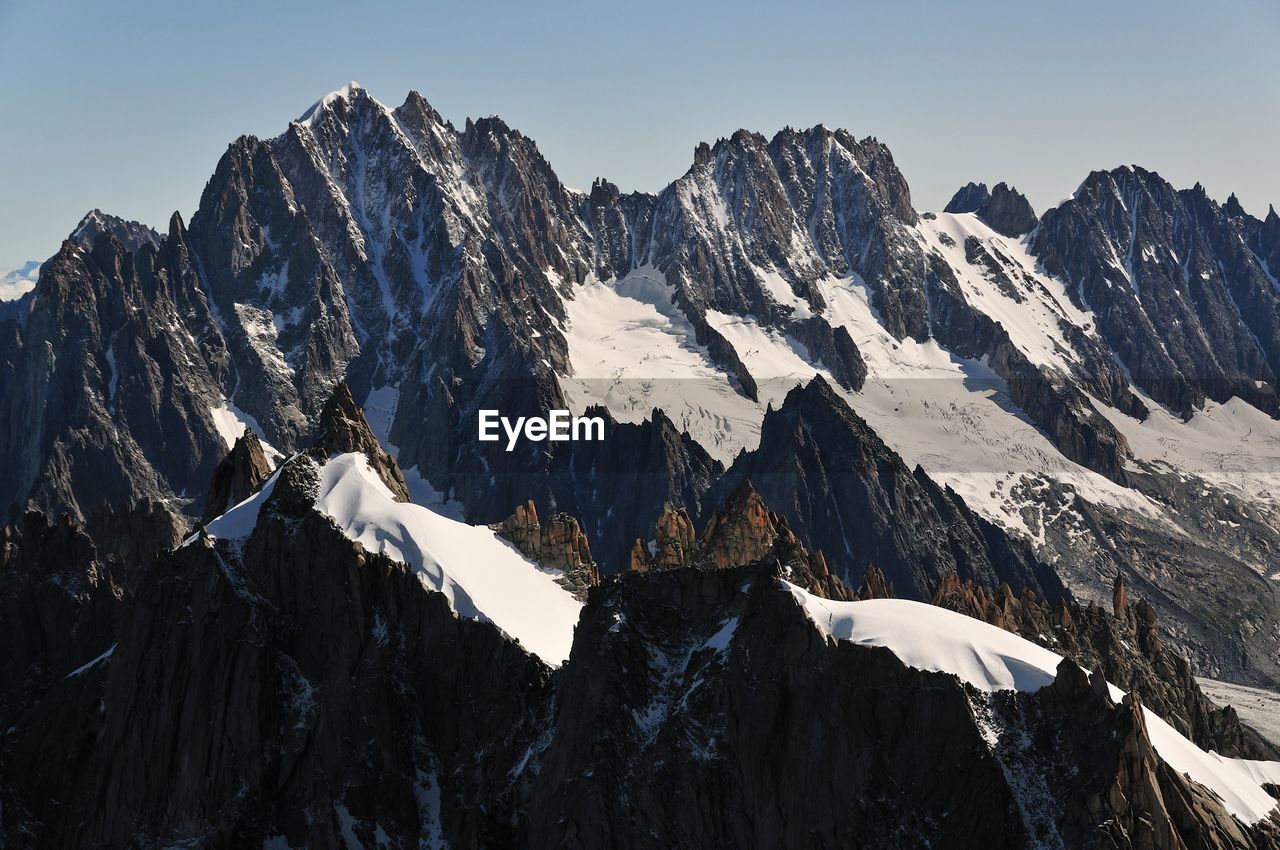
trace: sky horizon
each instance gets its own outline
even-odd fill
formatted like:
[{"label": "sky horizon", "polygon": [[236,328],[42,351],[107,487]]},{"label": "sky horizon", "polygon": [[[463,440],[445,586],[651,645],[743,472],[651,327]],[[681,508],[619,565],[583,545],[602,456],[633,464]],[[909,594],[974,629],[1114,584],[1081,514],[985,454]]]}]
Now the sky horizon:
[{"label": "sky horizon", "polygon": [[1219,202],[1234,191],[1248,212],[1261,218],[1280,197],[1280,169],[1274,163],[1280,104],[1272,51],[1280,32],[1280,5],[1261,0],[1129,2],[1120,7],[1093,0],[1058,9],[1005,0],[965,5],[925,2],[899,10],[868,3],[654,3],[605,12],[587,3],[388,3],[360,10],[329,2],[275,4],[266,9],[238,0],[197,10],[147,0],[122,7],[81,1],[31,4],[0,0],[0,72],[9,83],[9,125],[0,140],[0,270],[49,257],[88,209],[97,208],[162,229],[175,209],[188,220],[225,147],[240,134],[274,137],[319,97],[353,79],[391,107],[416,89],[454,124],[495,113],[535,141],[564,183],[583,190],[601,175],[626,190],[657,191],[688,170],[695,145],[746,128],[769,136],[783,127],[825,124],[886,142],[906,177],[917,209],[938,210],[967,181],[1015,184],[1040,212],[1071,193],[1090,171],[1133,163],[1158,172],[1180,189],[1200,181]]}]

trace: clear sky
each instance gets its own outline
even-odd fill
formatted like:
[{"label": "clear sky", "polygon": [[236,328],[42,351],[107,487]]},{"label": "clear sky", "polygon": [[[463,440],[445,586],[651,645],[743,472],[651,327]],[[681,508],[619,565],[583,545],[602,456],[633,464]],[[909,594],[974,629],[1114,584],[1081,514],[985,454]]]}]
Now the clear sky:
[{"label": "clear sky", "polygon": [[0,0],[0,78],[6,81],[5,105],[0,112],[0,268],[50,256],[83,213],[94,207],[161,227],[175,208],[189,217],[226,144],[242,133],[273,137],[320,96],[353,78],[391,106],[415,88],[457,125],[470,116],[497,114],[534,139],[565,182],[581,188],[602,174],[626,189],[656,190],[688,169],[695,144],[744,127],[762,132],[823,122],[886,141],[907,176],[918,209],[939,209],[962,182],[1007,180],[1025,191],[1039,211],[1070,193],[1090,170],[1134,162],[1159,171],[1180,188],[1200,181],[1220,200],[1234,190],[1255,216],[1280,199],[1280,73],[1280,4],[1273,0],[1152,0],[836,2],[629,2],[364,2],[80,2]]}]

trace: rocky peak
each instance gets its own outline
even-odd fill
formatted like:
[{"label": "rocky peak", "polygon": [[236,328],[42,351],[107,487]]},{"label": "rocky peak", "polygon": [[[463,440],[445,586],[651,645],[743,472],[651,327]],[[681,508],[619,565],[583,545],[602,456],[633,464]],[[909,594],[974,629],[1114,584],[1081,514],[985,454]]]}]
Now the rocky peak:
[{"label": "rocky peak", "polygon": [[693,524],[685,507],[673,507],[669,505],[664,508],[656,523],[654,536],[656,552],[653,565],[660,569],[669,569],[690,564],[694,554],[695,544],[695,534]]},{"label": "rocky peak", "polygon": [[749,480],[742,480],[712,515],[701,535],[695,535],[693,524],[686,510],[667,507],[656,521],[652,554],[642,540],[636,540],[632,550],[631,565],[633,571],[665,570],[689,567],[708,570],[722,570],[750,565],[771,564],[792,582],[826,598],[847,600],[858,598],[839,578],[831,573],[822,552],[808,550],[791,531],[785,519],[767,507]]},{"label": "rocky peak", "polygon": [[862,582],[855,597],[860,600],[875,599],[885,599],[894,598],[893,586],[886,581],[884,574],[875,564],[869,564],[866,568]]},{"label": "rocky peak", "polygon": [[272,469],[258,437],[247,427],[226,456],[215,469],[208,491],[202,516],[203,522],[209,522],[257,491],[270,475]]},{"label": "rocky peak", "polygon": [[943,210],[947,213],[959,214],[966,213],[976,213],[991,197],[989,189],[985,183],[979,183],[969,182],[955,193]]},{"label": "rocky peak", "polygon": [[833,571],[851,585],[861,581],[868,563],[877,565],[902,597],[926,600],[945,573],[956,572],[994,588],[1002,579],[1058,595],[1062,586],[1023,544],[1008,537],[971,511],[955,493],[939,487],[921,471],[913,472],[820,376],[789,391],[781,407],[765,415],[759,448],[738,458],[725,477],[725,491],[745,477],[750,478],[767,504],[777,507],[797,536],[828,554]]},{"label": "rocky peak", "polygon": [[109,234],[121,243],[128,251],[138,251],[144,246],[158,247],[161,240],[160,234],[149,227],[138,222],[105,213],[95,208],[84,216],[68,238],[81,245],[88,250],[92,249],[98,236],[104,233]]},{"label": "rocky peak", "polygon": [[1234,217],[1199,188],[1178,192],[1156,172],[1128,165],[1108,172],[1092,172],[1070,200],[1045,213],[1029,245],[1049,273],[1069,282],[1080,303],[1089,304],[1098,320],[1098,330],[1137,384],[1158,401],[1188,417],[1208,399],[1222,403],[1234,395],[1276,417],[1280,410],[1273,383],[1280,366],[1280,298],[1264,265],[1267,252],[1255,239],[1255,251],[1241,241],[1256,226],[1248,216]]},{"label": "rocky peak", "polygon": [[546,524],[540,523],[534,501],[530,500],[516,507],[515,512],[505,520],[490,526],[497,534],[512,543],[530,559],[544,566],[564,572],[562,584],[581,598],[585,598],[588,589],[600,583],[599,569],[591,555],[589,542],[577,519],[567,513],[561,512],[554,513]]},{"label": "rocky peak", "polygon": [[398,464],[385,450],[372,432],[361,408],[356,404],[346,383],[339,382],[321,412],[317,434],[312,450],[325,457],[342,453],[360,452],[366,456],[372,469],[379,475],[397,501],[409,502],[408,487]]},{"label": "rocky peak", "polygon": [[370,97],[367,92],[357,81],[350,81],[340,88],[329,93],[317,101],[297,119],[298,123],[311,124],[320,119],[326,112],[345,111],[357,99]]},{"label": "rocky peak", "polygon": [[1117,573],[1113,583],[1112,603],[1113,607],[1113,616],[1119,618],[1125,616],[1128,608],[1128,603],[1127,594],[1123,578],[1121,574]]},{"label": "rocky peak", "polygon": [[700,538],[698,554],[703,558],[709,559],[716,568],[723,568],[752,563],[764,557],[779,544],[794,544],[796,539],[782,518],[768,509],[749,480],[745,479],[734,488],[723,505],[714,513],[704,529]]},{"label": "rocky peak", "polygon": [[979,208],[978,215],[995,230],[1007,236],[1016,237],[1031,231],[1036,226],[1037,218],[1027,198],[1016,190],[1001,182],[992,189],[990,198]]},{"label": "rocky peak", "polygon": [[994,188],[989,190],[985,183],[970,182],[956,192],[943,211],[949,213],[975,213],[996,231],[1010,237],[1024,235],[1035,227],[1037,218],[1028,200],[1020,193],[1003,182],[996,184]]}]

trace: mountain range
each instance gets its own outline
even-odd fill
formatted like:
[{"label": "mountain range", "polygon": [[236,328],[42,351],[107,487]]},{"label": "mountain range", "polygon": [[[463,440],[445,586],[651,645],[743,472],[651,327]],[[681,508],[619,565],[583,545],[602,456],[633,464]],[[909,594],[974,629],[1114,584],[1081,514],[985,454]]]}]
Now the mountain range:
[{"label": "mountain range", "polygon": [[[175,213],[164,233],[93,210],[17,299],[0,302],[0,475],[9,484],[1,623],[15,653],[0,671],[1,833],[16,846],[244,846],[845,846],[1278,846],[1276,746],[1201,695],[1192,673],[1270,689],[1280,686],[1280,398],[1280,215],[1259,218],[1133,165],[1089,174],[1072,196],[1040,214],[1010,185],[968,184],[941,213],[918,211],[886,145],[822,126],[763,136],[743,130],[695,149],[689,169],[657,194],[625,193],[601,178],[585,192],[564,186],[532,140],[493,117],[452,125],[415,92],[393,109],[353,83],[321,99],[274,139],[237,138],[218,162],[189,223]],[[505,445],[475,440],[478,410],[522,417],[565,408],[605,419],[604,441]],[[928,777],[935,763],[959,764],[964,782]]]}]

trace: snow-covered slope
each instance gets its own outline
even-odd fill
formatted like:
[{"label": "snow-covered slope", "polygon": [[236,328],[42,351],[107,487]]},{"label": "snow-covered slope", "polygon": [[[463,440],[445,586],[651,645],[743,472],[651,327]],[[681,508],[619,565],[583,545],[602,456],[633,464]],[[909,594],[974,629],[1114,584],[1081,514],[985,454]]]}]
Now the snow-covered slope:
[{"label": "snow-covered slope", "polygon": [[[1091,503],[1135,511],[1150,518],[1162,517],[1162,509],[1150,499],[1064,457],[1050,439],[1016,408],[1003,381],[986,364],[954,356],[934,340],[895,339],[869,304],[869,289],[857,276],[821,279],[815,285],[827,304],[824,315],[833,327],[847,328],[868,366],[866,382],[859,392],[840,391],[850,405],[911,466],[919,464],[936,480],[954,488],[973,508],[1004,527],[1043,543],[1043,523],[1030,527],[1023,514],[1028,505],[1011,494],[1028,475],[1049,477],[1067,486]],[[758,446],[761,422],[768,405],[778,406],[787,391],[821,373],[834,388],[839,383],[799,342],[748,317],[707,310],[707,322],[727,339],[758,384],[758,402],[742,396],[696,342],[693,327],[670,302],[671,292],[655,269],[643,269],[615,282],[591,281],[575,289],[564,330],[574,374],[561,382],[575,410],[602,403],[620,421],[638,421],[658,406],[718,459],[729,464],[740,449],[752,450]],[[1035,339],[1028,330],[1029,349],[1055,350],[1051,340]],[[1046,300],[1055,299],[1046,285]]]},{"label": "snow-covered slope", "polygon": [[[918,602],[893,599],[841,602],[819,598],[792,585],[787,585],[815,625],[832,639],[888,648],[907,665],[921,670],[949,673],[983,691],[1016,690],[1033,692],[1053,682],[1062,657],[1010,632],[962,614]],[[1144,710],[1152,745],[1170,766],[1219,794],[1229,811],[1247,823],[1256,823],[1276,809],[1276,801],[1261,785],[1280,782],[1280,763],[1227,758],[1202,750],[1148,710]],[[1112,699],[1121,700],[1123,692],[1111,685]]]},{"label": "snow-covered slope", "polygon": [[678,427],[689,432],[709,453],[727,463],[743,448],[752,449],[758,441],[762,407],[736,391],[727,376],[712,361],[705,348],[698,344],[691,324],[671,302],[672,291],[659,271],[642,267],[620,281],[602,282],[593,279],[576,288],[566,304],[565,336],[573,373],[561,379],[561,386],[574,409],[580,412],[590,405],[603,404],[618,421],[637,422],[647,418],[655,407],[660,408]]},{"label": "snow-covered slope", "polygon": [[[369,551],[380,552],[415,569],[424,586],[444,594],[458,616],[491,622],[549,665],[558,666],[568,658],[582,603],[555,581],[558,573],[533,564],[488,528],[473,526],[445,517],[417,504],[397,502],[361,453],[332,456],[321,468],[316,510],[332,519],[347,537],[362,544]],[[251,534],[261,508],[275,487],[278,473],[260,491],[208,525],[207,532],[215,538],[238,539]]]}]

